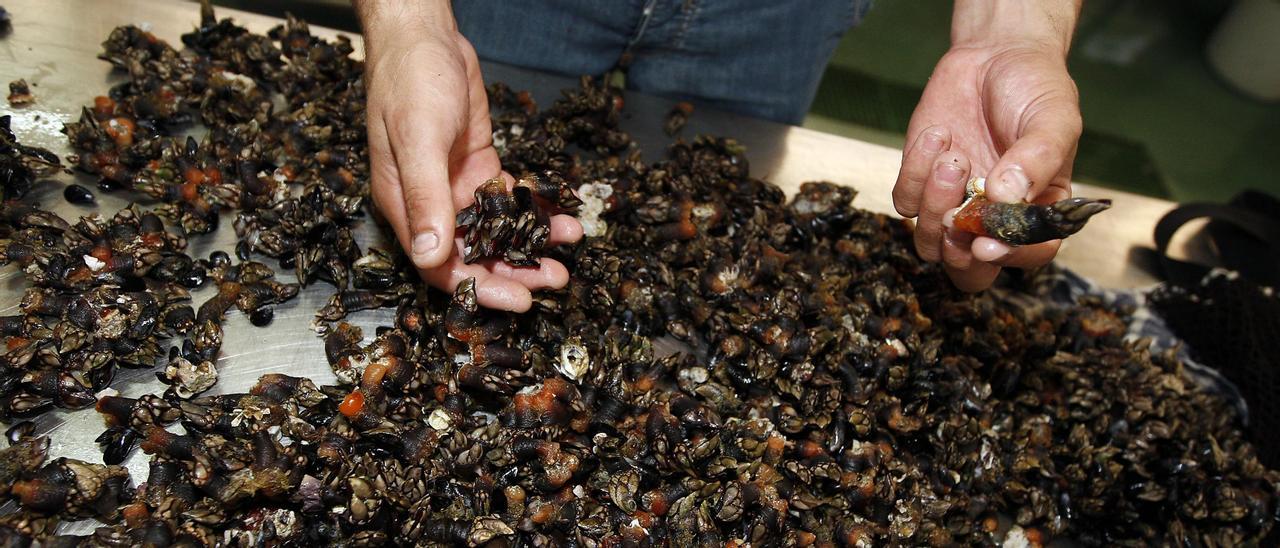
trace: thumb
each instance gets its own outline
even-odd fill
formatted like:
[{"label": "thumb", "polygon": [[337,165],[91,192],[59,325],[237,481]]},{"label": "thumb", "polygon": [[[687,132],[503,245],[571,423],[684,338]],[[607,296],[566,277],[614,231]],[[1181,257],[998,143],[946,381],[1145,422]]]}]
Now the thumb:
[{"label": "thumb", "polygon": [[445,263],[452,253],[456,212],[449,183],[449,158],[452,139],[428,129],[433,125],[416,123],[404,119],[395,129],[390,127],[393,122],[388,121],[389,130],[404,202],[409,241],[405,242],[411,260],[420,269],[436,268]]},{"label": "thumb", "polygon": [[1019,137],[998,161],[989,174],[985,189],[988,198],[998,202],[1032,201],[1053,184],[1069,189],[1069,179],[1077,145],[1082,129],[1082,123],[1079,111],[1067,104],[1039,111],[1029,120]]}]

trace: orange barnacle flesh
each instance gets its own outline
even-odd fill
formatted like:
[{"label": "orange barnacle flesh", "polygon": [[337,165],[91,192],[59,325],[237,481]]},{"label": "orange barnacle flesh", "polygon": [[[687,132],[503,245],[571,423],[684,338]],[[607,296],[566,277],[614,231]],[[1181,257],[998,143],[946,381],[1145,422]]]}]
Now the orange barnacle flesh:
[{"label": "orange barnacle flesh", "polygon": [[24,337],[18,336],[14,336],[7,339],[6,344],[6,348],[10,351],[23,346],[30,340]]},{"label": "orange barnacle flesh", "polygon": [[187,202],[194,202],[198,196],[198,189],[199,183],[192,182],[188,182],[181,185],[180,190],[182,199]]},{"label": "orange barnacle flesh", "polygon": [[196,167],[192,166],[185,169],[183,173],[184,179],[186,182],[197,185],[205,182],[206,176],[205,172]]},{"label": "orange barnacle flesh", "polygon": [[80,265],[70,270],[65,276],[65,282],[73,284],[77,284],[85,282],[92,279],[94,275],[93,271],[87,265]]},{"label": "orange barnacle flesh", "polygon": [[143,245],[149,248],[155,248],[162,247],[165,243],[165,239],[163,234],[159,232],[153,232],[151,233],[145,233],[140,236]]},{"label": "orange barnacle flesh", "polygon": [[361,391],[357,390],[348,395],[339,406],[338,410],[343,415],[349,418],[357,416],[363,408],[365,403],[365,399],[364,395]]},{"label": "orange barnacle flesh", "polygon": [[517,93],[517,102],[523,107],[526,114],[531,116],[536,114],[537,108],[536,104],[530,92],[523,90]]},{"label": "orange barnacle flesh", "polygon": [[1024,530],[1024,535],[1029,544],[1034,547],[1043,545],[1044,541],[1044,535],[1038,528],[1028,528]]},{"label": "orange barnacle flesh", "polygon": [[766,441],[766,448],[763,457],[764,462],[772,464],[780,461],[784,450],[786,446],[786,440],[775,432],[770,434]]},{"label": "orange barnacle flesh", "polygon": [[633,387],[638,391],[642,393],[652,390],[654,386],[655,380],[652,375],[643,375],[635,380]]},{"label": "orange barnacle flesh", "polygon": [[545,380],[542,388],[530,393],[516,394],[511,401],[516,416],[523,417],[522,422],[547,424],[552,423],[558,423],[565,419],[565,409],[557,400],[568,396],[569,385],[555,376]]},{"label": "orange barnacle flesh", "polygon": [[105,118],[114,114],[116,109],[116,102],[107,96],[98,96],[94,98],[94,106],[93,110],[95,114]]},{"label": "orange barnacle flesh", "polygon": [[131,527],[141,527],[148,518],[150,518],[150,513],[145,504],[140,501],[126,506],[122,509],[122,515],[126,523]]},{"label": "orange barnacle flesh", "polygon": [[970,202],[963,206],[956,212],[953,222],[955,228],[968,232],[982,236],[990,236],[985,227],[983,221],[984,217],[990,213],[989,209],[992,203],[984,197],[975,197]]},{"label": "orange barnacle flesh", "polygon": [[843,538],[843,543],[847,546],[851,546],[872,545],[872,535],[864,525],[854,525],[848,529]]},{"label": "orange barnacle flesh", "polygon": [[105,263],[106,262],[110,261],[113,255],[112,249],[109,246],[101,245],[95,247],[90,251],[89,255]]},{"label": "orange barnacle flesh", "polygon": [[670,508],[670,503],[662,496],[654,496],[650,502],[649,512],[657,516],[665,516]]},{"label": "orange barnacle flesh", "polygon": [[547,502],[535,509],[530,518],[533,523],[540,524],[548,523],[558,514],[557,509]]},{"label": "orange barnacle flesh", "polygon": [[96,169],[101,169],[107,166],[118,163],[114,152],[105,151],[95,153],[89,156],[88,162],[90,166]]},{"label": "orange barnacle flesh", "polygon": [[354,184],[355,175],[349,170],[344,167],[339,167],[336,171],[336,173],[343,183],[348,186]]},{"label": "orange barnacle flesh", "polygon": [[217,167],[211,166],[205,168],[203,171],[204,179],[206,183],[214,185],[221,184],[222,180],[222,175],[220,170]]},{"label": "orange barnacle flesh", "polygon": [[[43,491],[47,491],[42,488],[45,482],[39,479],[33,479],[31,480],[19,481],[13,484],[11,488],[11,494],[17,497],[24,506],[36,506],[41,502]],[[46,490],[56,494],[53,497],[60,495],[65,498],[65,491],[51,490]],[[60,500],[56,503],[60,504]]]},{"label": "orange barnacle flesh", "polygon": [[805,440],[800,447],[800,455],[804,458],[811,458],[820,456],[826,454],[826,450],[817,443],[811,440]]},{"label": "orange barnacle flesh", "polygon": [[367,388],[372,388],[379,385],[390,367],[384,362],[379,361],[370,363],[367,365],[362,375],[361,386]]},{"label": "orange barnacle flesh", "polygon": [[110,136],[117,146],[122,148],[132,145],[134,132],[136,128],[135,123],[129,118],[121,116],[112,118],[106,123],[105,128],[106,133]]},{"label": "orange barnacle flesh", "polygon": [[117,163],[109,163],[102,166],[99,171],[103,178],[115,181],[122,181],[127,179],[127,172],[124,167]]},{"label": "orange barnacle flesh", "polygon": [[994,515],[987,515],[982,521],[982,529],[989,533],[994,533],[998,531],[999,527],[999,523],[998,518]]}]

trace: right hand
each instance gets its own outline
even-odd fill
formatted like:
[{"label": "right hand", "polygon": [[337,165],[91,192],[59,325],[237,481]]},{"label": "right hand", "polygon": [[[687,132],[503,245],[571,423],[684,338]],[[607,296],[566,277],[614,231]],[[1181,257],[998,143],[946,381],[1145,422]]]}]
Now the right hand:
[{"label": "right hand", "polygon": [[[487,308],[524,312],[532,305],[532,290],[563,287],[569,279],[565,266],[545,257],[539,267],[514,267],[496,259],[468,265],[461,260],[462,240],[454,234],[456,211],[474,202],[474,189],[489,178],[501,176],[511,184],[514,178],[502,170],[494,144],[486,93],[474,49],[458,31],[447,2],[381,2],[370,0],[357,4],[363,22],[366,51],[367,119],[372,197],[425,282],[449,292],[466,278],[475,277],[479,302]],[[558,215],[551,217],[551,245],[572,242],[582,237],[582,226],[570,216]]]}]

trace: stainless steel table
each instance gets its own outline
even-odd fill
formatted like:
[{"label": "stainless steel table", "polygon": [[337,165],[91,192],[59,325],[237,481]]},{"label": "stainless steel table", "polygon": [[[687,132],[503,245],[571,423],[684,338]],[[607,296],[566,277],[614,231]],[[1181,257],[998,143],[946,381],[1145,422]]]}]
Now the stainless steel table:
[{"label": "stainless steel table", "polygon": [[[0,115],[12,114],[14,131],[24,143],[47,147],[63,156],[70,152],[60,128],[78,117],[79,110],[118,81],[106,62],[96,59],[100,44],[117,25],[138,24],[173,44],[199,21],[197,4],[170,0],[3,0],[13,19],[13,31],[0,41],[0,85],[22,77],[30,83],[37,103],[21,109],[0,103]],[[860,192],[855,203],[862,208],[893,214],[890,193],[902,154],[899,150],[804,129],[713,112],[696,111],[684,134],[710,133],[735,136],[747,146],[753,174],[777,183],[790,194],[804,181],[825,180],[856,187]],[[269,329],[253,328],[244,316],[233,312],[225,324],[225,339],[219,364],[221,378],[211,393],[245,392],[264,372],[279,371],[332,383],[321,342],[310,328],[311,317],[333,291],[326,283],[308,287],[298,298],[277,308],[274,322]],[[1077,184],[1076,195],[1112,198],[1114,210],[1096,218],[1079,234],[1064,243],[1058,261],[1107,287],[1138,287],[1155,282],[1127,260],[1133,246],[1151,246],[1151,230],[1159,216],[1173,207],[1170,202]],[[39,431],[52,434],[52,454],[97,462],[102,458],[92,439],[103,429],[100,416],[92,410],[48,413],[39,420]],[[659,127],[672,102],[633,93],[626,98],[630,118],[624,123],[651,158],[669,143]],[[561,89],[575,85],[575,81],[504,66],[485,65],[486,78],[533,91],[541,104],[549,104]],[[98,192],[97,207],[74,206],[61,199],[62,185],[49,185],[28,197],[70,220],[97,211],[109,216],[128,203],[121,196]],[[163,390],[152,371],[126,370],[119,372],[114,388],[129,397]],[[13,314],[25,286],[21,273],[11,266],[0,271],[0,314]],[[192,239],[190,253],[201,257],[216,249],[231,251],[235,239],[230,229]],[[220,8],[219,17],[231,16],[256,32],[264,32],[282,20]],[[354,322],[368,328],[391,323],[390,310],[359,314]],[[146,478],[146,456],[137,452],[127,463],[136,482]],[[367,225],[360,235],[362,245],[377,244],[381,237]],[[192,294],[196,305],[212,295],[207,288]],[[313,33],[331,38],[338,32],[313,26]],[[70,532],[90,531],[90,523],[72,524]],[[359,37],[352,37],[358,49],[362,47]],[[80,175],[87,187],[93,181]]]}]

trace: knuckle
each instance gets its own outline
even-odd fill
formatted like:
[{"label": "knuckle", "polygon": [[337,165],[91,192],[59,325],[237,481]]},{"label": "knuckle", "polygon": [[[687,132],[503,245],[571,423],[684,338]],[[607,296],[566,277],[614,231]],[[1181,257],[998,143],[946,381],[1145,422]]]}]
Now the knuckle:
[{"label": "knuckle", "polygon": [[894,188],[892,194],[892,198],[895,209],[900,216],[907,217],[915,217],[918,211],[919,199],[918,192],[915,193],[903,188],[905,186],[901,183]]},{"label": "knuckle", "polygon": [[942,254],[944,263],[954,269],[961,270],[966,270],[970,268],[972,261],[972,256],[967,252],[951,245],[946,245],[943,250]]},{"label": "knuckle", "polygon": [[406,181],[403,185],[403,193],[406,204],[410,209],[419,210],[439,210],[439,204],[443,203],[438,197],[439,192],[430,185],[419,182],[410,182]]},{"label": "knuckle", "polygon": [[917,252],[920,258],[928,262],[936,262],[939,260],[938,239],[937,235],[932,235],[918,231],[915,238],[915,243]]},{"label": "knuckle", "polygon": [[936,223],[940,224],[940,220],[947,211],[958,206],[962,201],[958,198],[954,199],[939,197],[939,199],[925,200],[922,216],[927,215]]}]

